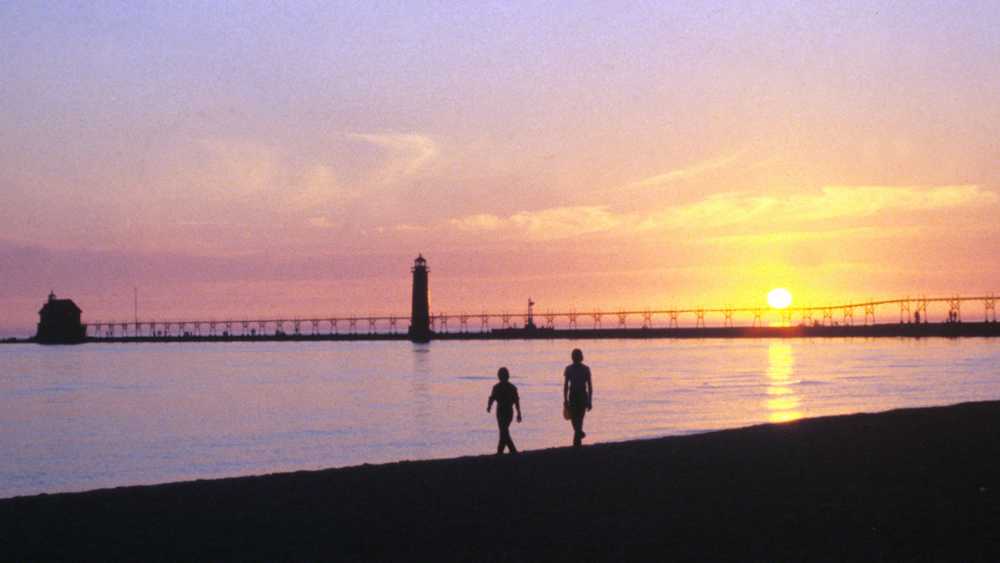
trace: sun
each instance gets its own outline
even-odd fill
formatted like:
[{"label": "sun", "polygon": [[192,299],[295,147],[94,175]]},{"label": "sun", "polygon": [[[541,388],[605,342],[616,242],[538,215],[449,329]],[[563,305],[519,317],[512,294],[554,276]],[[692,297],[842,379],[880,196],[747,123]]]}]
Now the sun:
[{"label": "sun", "polygon": [[783,309],[788,307],[792,302],[792,295],[786,288],[775,288],[768,293],[767,297],[767,301],[770,306],[776,309]]}]

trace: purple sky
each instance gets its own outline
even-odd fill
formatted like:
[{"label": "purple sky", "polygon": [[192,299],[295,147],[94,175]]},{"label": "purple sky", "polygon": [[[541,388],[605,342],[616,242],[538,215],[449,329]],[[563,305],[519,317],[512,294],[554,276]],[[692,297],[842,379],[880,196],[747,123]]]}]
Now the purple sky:
[{"label": "purple sky", "polygon": [[431,260],[435,307],[447,310],[518,309],[529,294],[545,306],[660,306],[670,304],[758,304],[770,287],[788,286],[799,303],[833,303],[850,296],[999,291],[997,212],[1000,208],[1000,2],[619,2],[459,3],[405,2],[3,3],[0,14],[0,333],[25,334],[48,290],[76,299],[90,321],[129,317],[133,287],[139,286],[151,319],[194,315],[407,312],[409,262],[420,251]]}]

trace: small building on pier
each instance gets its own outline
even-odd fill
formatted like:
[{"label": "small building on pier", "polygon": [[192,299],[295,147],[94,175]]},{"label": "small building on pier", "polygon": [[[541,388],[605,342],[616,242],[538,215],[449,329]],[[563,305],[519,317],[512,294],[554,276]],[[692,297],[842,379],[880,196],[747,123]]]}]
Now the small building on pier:
[{"label": "small building on pier", "polygon": [[86,334],[86,329],[81,320],[82,310],[70,299],[57,299],[53,291],[49,296],[47,301],[39,311],[40,318],[35,337],[36,342],[48,344],[66,344],[83,342]]}]

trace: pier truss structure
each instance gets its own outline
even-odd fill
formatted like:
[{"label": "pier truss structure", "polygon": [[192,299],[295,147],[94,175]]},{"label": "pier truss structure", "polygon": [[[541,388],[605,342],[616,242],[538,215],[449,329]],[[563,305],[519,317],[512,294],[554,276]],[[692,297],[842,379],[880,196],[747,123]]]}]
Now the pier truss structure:
[{"label": "pier truss structure", "polygon": [[[890,299],[825,306],[793,307],[778,309],[763,307],[694,307],[659,309],[578,310],[535,312],[530,309],[522,313],[432,313],[430,320],[433,333],[439,335],[483,334],[522,329],[528,325],[544,329],[575,331],[614,329],[647,329],[735,327],[846,326],[887,324],[960,323],[964,321],[996,323],[995,295],[961,296]],[[330,317],[253,319],[101,321],[86,324],[87,337],[91,339],[253,339],[257,338],[320,339],[348,339],[405,338],[410,321],[409,316],[398,315],[338,316]]]}]

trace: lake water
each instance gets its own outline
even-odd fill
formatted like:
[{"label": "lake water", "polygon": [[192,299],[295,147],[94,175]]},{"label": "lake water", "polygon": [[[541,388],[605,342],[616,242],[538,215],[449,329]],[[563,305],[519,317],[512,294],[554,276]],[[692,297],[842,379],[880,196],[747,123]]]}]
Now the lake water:
[{"label": "lake water", "polygon": [[525,421],[511,429],[520,450],[568,445],[572,439],[570,424],[561,417],[562,370],[574,345],[582,348],[594,375],[594,409],[586,418],[587,443],[681,434],[815,416],[1000,398],[1000,340],[974,339],[650,340],[440,342],[424,345],[396,342],[100,344],[51,348],[25,344],[0,346],[0,497],[395,461],[492,453],[497,445],[495,418],[484,411],[497,367],[507,365],[520,392]]}]

